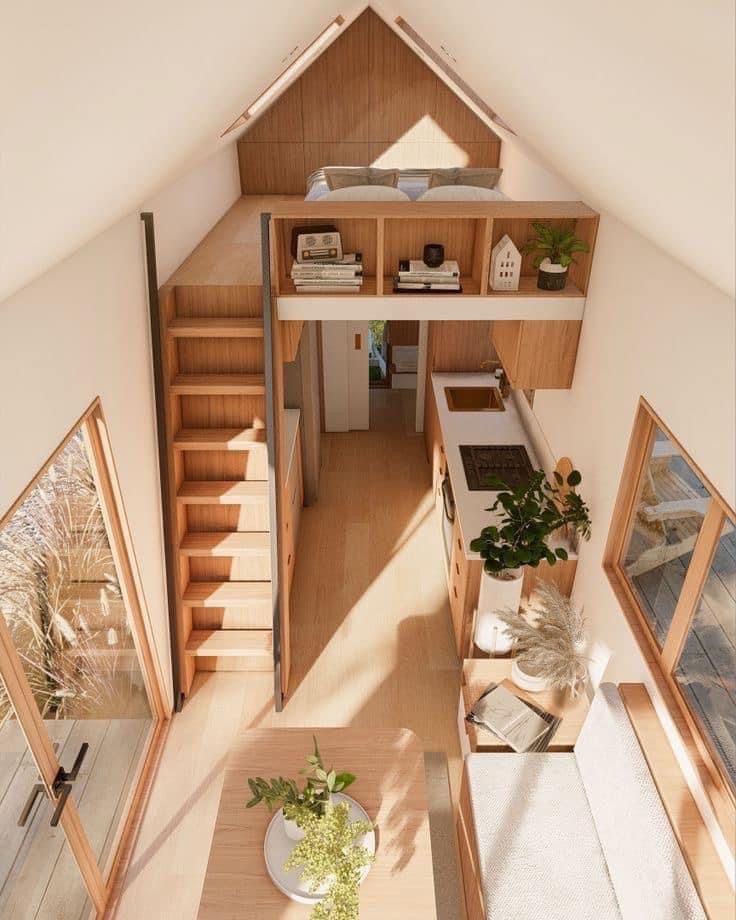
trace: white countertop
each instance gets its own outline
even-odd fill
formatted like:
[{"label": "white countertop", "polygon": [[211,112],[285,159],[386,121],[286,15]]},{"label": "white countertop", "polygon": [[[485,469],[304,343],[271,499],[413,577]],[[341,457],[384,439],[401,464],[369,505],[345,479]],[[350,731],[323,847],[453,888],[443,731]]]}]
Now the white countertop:
[{"label": "white countertop", "polygon": [[512,399],[504,400],[505,412],[454,412],[449,410],[444,390],[445,386],[497,386],[497,381],[490,373],[432,373],[432,381],[444,446],[466,558],[479,559],[479,555],[469,551],[470,541],[480,534],[482,528],[490,524],[492,517],[487,510],[493,503],[498,493],[492,490],[469,491],[459,448],[460,444],[475,445],[499,445],[522,444],[526,447],[532,465],[536,468],[540,466],[530,439]]},{"label": "white countertop", "polygon": [[292,465],[299,426],[301,409],[284,409],[283,425],[281,434],[282,438],[281,448],[284,460],[284,470],[285,480],[288,479]]}]

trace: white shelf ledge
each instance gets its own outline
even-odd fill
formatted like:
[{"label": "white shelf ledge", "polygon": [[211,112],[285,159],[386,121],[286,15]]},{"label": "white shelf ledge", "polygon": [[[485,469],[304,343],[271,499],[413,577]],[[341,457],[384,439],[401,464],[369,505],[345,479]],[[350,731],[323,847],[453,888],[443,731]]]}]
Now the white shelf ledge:
[{"label": "white shelf ledge", "polygon": [[375,296],[357,294],[291,295],[277,297],[279,320],[345,320],[360,321],[373,319],[420,320],[582,320],[586,299],[581,296],[542,296],[528,295],[504,296],[408,294]]}]

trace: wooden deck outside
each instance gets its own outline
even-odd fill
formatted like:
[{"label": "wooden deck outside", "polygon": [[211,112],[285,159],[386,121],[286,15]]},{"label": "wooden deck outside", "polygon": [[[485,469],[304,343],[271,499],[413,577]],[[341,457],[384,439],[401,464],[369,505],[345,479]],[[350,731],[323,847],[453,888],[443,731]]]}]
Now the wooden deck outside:
[{"label": "wooden deck outside", "polygon": [[[693,625],[674,675],[700,721],[709,727],[711,737],[732,781],[736,785],[736,725],[731,714],[736,710],[736,532],[728,524],[722,535],[704,587]],[[660,533],[656,534],[643,506],[640,510],[640,528],[634,532],[627,559],[633,572],[645,553],[652,551],[646,537],[659,536],[661,548],[672,552],[691,547],[661,564],[652,566],[631,576],[631,582],[641,602],[660,645],[668,633],[692,554],[692,548],[703,520],[702,514],[674,515],[659,522]],[[649,497],[674,508],[676,504],[709,499],[709,494],[684,460],[677,455],[651,477],[657,494]]]}]

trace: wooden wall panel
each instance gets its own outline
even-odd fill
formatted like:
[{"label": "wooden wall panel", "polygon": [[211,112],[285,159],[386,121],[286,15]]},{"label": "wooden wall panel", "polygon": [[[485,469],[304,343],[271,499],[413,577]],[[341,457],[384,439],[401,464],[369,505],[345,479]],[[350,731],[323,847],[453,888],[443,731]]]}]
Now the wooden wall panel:
[{"label": "wooden wall panel", "polygon": [[370,8],[363,13],[245,133],[238,142],[242,190],[246,194],[304,194],[307,175],[324,165],[374,165],[386,168],[413,168],[499,165],[500,140]]},{"label": "wooden wall panel", "polygon": [[371,84],[370,117],[371,141],[394,143],[411,132],[412,139],[430,141],[435,139],[434,121],[434,105],[437,97],[436,86],[438,79],[430,69],[374,13],[370,15],[370,80]]},{"label": "wooden wall panel", "polygon": [[407,346],[418,345],[419,337],[419,321],[406,321],[392,320],[387,322],[388,328],[388,338],[391,345],[402,346]]},{"label": "wooden wall panel", "polygon": [[277,142],[269,143],[257,142],[238,145],[241,187],[244,194],[302,194],[305,190],[304,148],[303,142]]},{"label": "wooden wall panel", "polygon": [[319,56],[298,81],[302,86],[302,109],[305,142],[332,142],[369,141],[371,137],[369,124],[370,92],[369,81],[371,24],[374,14],[363,14],[329,47]]},{"label": "wooden wall panel", "polygon": [[248,139],[250,143],[271,142],[300,142],[304,140],[302,105],[302,81],[297,81],[276,100],[268,111],[267,115],[256,120],[253,126],[248,132]]},{"label": "wooden wall panel", "polygon": [[[304,142],[304,162],[305,178],[318,169],[328,164],[337,164],[345,166],[359,166],[374,162],[373,150],[375,145],[364,141],[337,141],[333,142]],[[300,192],[305,192],[305,185],[303,181]]]}]

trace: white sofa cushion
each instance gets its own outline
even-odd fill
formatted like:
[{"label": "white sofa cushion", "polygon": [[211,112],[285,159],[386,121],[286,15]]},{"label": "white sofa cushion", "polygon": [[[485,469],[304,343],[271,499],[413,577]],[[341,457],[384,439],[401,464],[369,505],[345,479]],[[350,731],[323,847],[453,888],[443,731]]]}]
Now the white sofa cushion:
[{"label": "white sofa cushion", "polygon": [[705,915],[667,816],[617,689],[613,684],[603,684],[597,691],[575,748],[575,757],[624,920],[701,920]]},{"label": "white sofa cushion", "polygon": [[479,857],[479,868],[487,918],[503,920],[615,920],[621,916],[573,754],[469,754],[465,761]]}]

